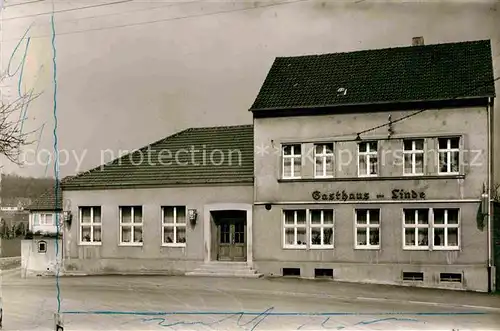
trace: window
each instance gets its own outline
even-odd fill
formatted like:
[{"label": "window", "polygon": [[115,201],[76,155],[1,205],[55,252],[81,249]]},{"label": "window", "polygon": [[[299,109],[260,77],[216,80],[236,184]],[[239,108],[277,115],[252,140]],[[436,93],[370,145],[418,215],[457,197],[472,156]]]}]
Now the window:
[{"label": "window", "polygon": [[80,243],[85,244],[101,244],[101,207],[80,207],[79,211],[80,227],[80,233],[81,231],[80,239]]},{"label": "window", "polygon": [[424,171],[424,139],[419,139],[417,140],[407,140],[403,141],[404,168],[404,175],[423,175]]},{"label": "window", "polygon": [[120,208],[120,244],[129,244],[142,245],[143,239],[143,215],[141,206],[124,206]]},{"label": "window", "polygon": [[306,248],[306,210],[283,210],[284,218],[284,248]]},{"label": "window", "polygon": [[49,213],[36,213],[38,214],[33,214],[33,222],[35,226],[50,226],[55,225],[55,218],[53,214]]},{"label": "window", "polygon": [[438,145],[439,167],[439,174],[459,174],[459,164],[460,142],[460,137],[455,137],[453,138],[442,138],[438,139]]},{"label": "window", "polygon": [[378,172],[378,155],[377,142],[362,142],[358,144],[358,176],[376,176]]},{"label": "window", "polygon": [[310,218],[311,222],[310,227],[310,242],[311,248],[333,248],[333,235],[334,219],[333,210],[310,210]]},{"label": "window", "polygon": [[47,246],[45,241],[39,241],[38,244],[38,253],[46,253],[47,250]]},{"label": "window", "polygon": [[403,245],[403,249],[425,249],[448,250],[455,250],[459,248],[459,209],[403,209],[403,234],[404,238]]},{"label": "window", "polygon": [[380,248],[380,209],[357,209],[355,213],[356,222],[355,220],[356,229],[355,236],[356,236],[355,240],[357,249],[376,249]]},{"label": "window", "polygon": [[283,178],[301,178],[301,144],[295,144],[293,145],[286,145],[282,147],[283,153]]},{"label": "window", "polygon": [[418,249],[418,248],[425,249],[429,249],[429,209],[403,209],[403,236],[404,234],[403,248]]},{"label": "window", "polygon": [[333,144],[317,144],[313,147],[315,147],[315,177],[333,177],[333,163],[334,159],[333,148]]},{"label": "window", "polygon": [[162,239],[163,245],[172,246],[185,247],[186,243],[186,206],[167,206],[162,208]]},{"label": "window", "polygon": [[434,209],[433,212],[434,216],[433,225],[433,232],[434,240],[433,245],[434,249],[441,249],[446,250],[459,248],[459,209]]}]

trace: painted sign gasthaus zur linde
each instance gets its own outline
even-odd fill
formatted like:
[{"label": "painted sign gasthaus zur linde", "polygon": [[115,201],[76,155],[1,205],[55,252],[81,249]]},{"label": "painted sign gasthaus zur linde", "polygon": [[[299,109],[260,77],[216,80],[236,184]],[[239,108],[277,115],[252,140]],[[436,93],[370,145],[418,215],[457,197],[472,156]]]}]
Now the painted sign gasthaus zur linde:
[{"label": "painted sign gasthaus zur linde", "polygon": [[[317,190],[312,193],[312,198],[317,201],[319,200],[328,201],[352,201],[350,200],[359,201],[366,201],[372,198],[371,194],[368,192],[348,192],[344,190],[340,190],[333,192],[322,192]],[[425,199],[425,192],[420,192],[412,190],[409,191],[400,189],[393,189],[391,192],[391,200],[404,200]],[[376,198],[380,199],[385,198],[385,194],[375,194]]]}]

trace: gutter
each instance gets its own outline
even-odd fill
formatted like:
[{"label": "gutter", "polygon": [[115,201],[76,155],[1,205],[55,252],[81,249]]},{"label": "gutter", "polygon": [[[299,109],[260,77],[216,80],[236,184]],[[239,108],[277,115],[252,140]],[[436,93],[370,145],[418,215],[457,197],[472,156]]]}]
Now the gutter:
[{"label": "gutter", "polygon": [[492,110],[494,105],[493,98],[490,98],[490,101],[487,107],[487,115],[488,137],[487,141],[488,149],[488,167],[487,182],[488,192],[487,190],[488,198],[487,221],[488,230],[487,228],[488,262],[488,292],[492,292],[492,287],[493,283],[492,274],[493,276],[492,269],[493,264],[492,261],[492,192],[493,194],[492,185],[492,144],[492,130],[493,132],[492,123],[492,119],[493,115]]}]

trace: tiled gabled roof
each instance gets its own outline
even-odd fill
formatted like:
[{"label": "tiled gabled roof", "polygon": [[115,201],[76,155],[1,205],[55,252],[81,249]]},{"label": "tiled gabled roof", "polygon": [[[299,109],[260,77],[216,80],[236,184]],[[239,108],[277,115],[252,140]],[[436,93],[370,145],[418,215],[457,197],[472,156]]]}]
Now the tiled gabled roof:
[{"label": "tiled gabled roof", "polygon": [[63,190],[129,188],[180,185],[231,184],[253,184],[253,125],[248,125],[237,126],[192,128],[182,131],[158,141],[139,150],[82,174],[65,179],[62,183]]},{"label": "tiled gabled roof", "polygon": [[47,190],[30,205],[26,209],[30,211],[62,211],[62,200],[63,202],[62,194],[62,190],[59,184],[57,192],[57,202],[56,199],[56,187]]},{"label": "tiled gabled roof", "polygon": [[328,107],[382,103],[425,101],[441,101],[461,98],[490,97],[495,96],[491,48],[489,40],[476,41],[380,49],[328,54],[276,58],[255,101],[250,110]]}]

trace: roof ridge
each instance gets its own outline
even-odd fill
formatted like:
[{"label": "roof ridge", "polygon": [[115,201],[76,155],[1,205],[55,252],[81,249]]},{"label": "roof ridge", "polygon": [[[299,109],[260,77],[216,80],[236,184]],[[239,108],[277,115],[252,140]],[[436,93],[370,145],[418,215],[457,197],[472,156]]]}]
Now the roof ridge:
[{"label": "roof ridge", "polygon": [[480,40],[475,40],[455,42],[445,42],[441,43],[429,44],[418,46],[411,46],[413,45],[390,47],[378,48],[364,49],[351,51],[335,52],[323,53],[311,54],[307,54],[291,56],[279,56],[274,59],[289,59],[293,58],[314,57],[319,57],[332,55],[360,53],[382,51],[398,49],[407,49],[419,47],[424,48],[435,46],[446,45],[452,45],[467,44],[485,42],[489,42],[491,46],[491,39],[478,39]]},{"label": "roof ridge", "polygon": [[158,140],[124,155],[121,156],[106,163],[100,165],[78,174],[74,176],[68,176],[64,183],[64,185],[70,182],[75,179],[80,178],[85,175],[92,173],[104,167],[131,155],[138,152],[158,144],[162,142],[176,137],[183,133],[189,132],[193,128],[188,128],[177,132],[171,135]]},{"label": "roof ridge", "polygon": [[229,125],[213,126],[197,127],[193,127],[189,129],[192,131],[199,130],[214,129],[218,129],[237,128],[244,128],[244,127],[248,128],[253,127],[253,124],[242,124],[238,125]]}]

